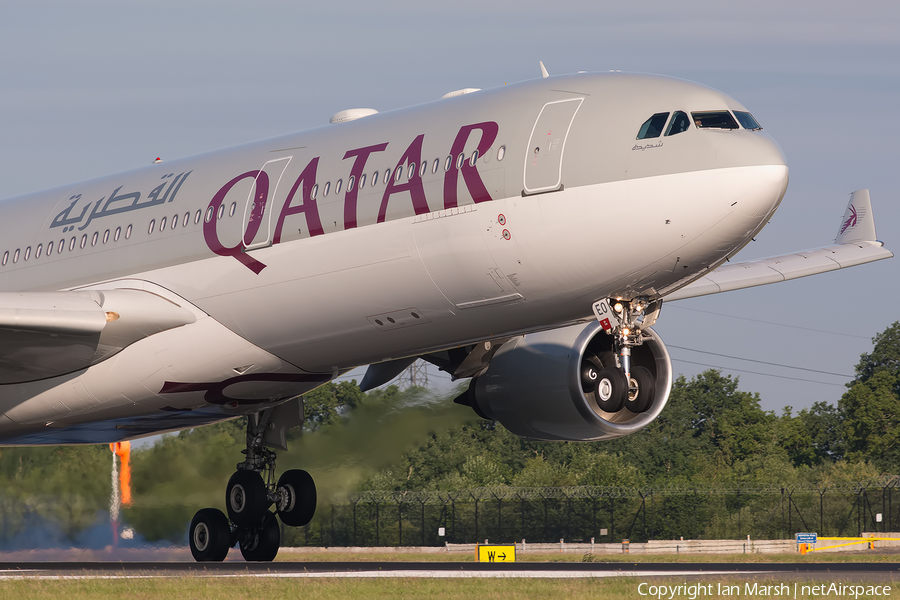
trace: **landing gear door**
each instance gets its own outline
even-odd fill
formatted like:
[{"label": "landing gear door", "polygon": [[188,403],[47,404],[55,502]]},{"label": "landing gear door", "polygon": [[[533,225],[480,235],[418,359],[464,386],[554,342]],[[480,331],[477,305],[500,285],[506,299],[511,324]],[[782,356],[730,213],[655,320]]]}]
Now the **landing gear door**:
[{"label": "landing gear door", "polygon": [[584,99],[576,98],[546,103],[542,108],[533,127],[525,159],[524,182],[524,194],[532,194],[562,190],[561,171],[565,142],[573,120]]},{"label": "landing gear door", "polygon": [[275,211],[275,199],[284,172],[292,157],[285,157],[268,161],[264,164],[256,178],[255,183],[246,202],[243,215],[243,244],[247,250],[272,245],[272,215]]},{"label": "landing gear door", "polygon": [[604,299],[594,303],[592,306],[593,311],[603,330],[608,334],[612,332],[614,328],[619,325],[619,320],[612,309],[608,300]]}]

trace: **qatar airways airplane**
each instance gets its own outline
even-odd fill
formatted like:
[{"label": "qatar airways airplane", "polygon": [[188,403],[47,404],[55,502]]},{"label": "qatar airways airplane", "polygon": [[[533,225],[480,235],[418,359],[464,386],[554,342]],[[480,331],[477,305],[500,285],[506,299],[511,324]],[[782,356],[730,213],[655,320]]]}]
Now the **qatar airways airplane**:
[{"label": "qatar airways airplane", "polygon": [[868,191],[854,192],[833,246],[760,261],[724,264],[769,221],[785,193],[789,174],[782,152],[745,107],[725,94],[691,82],[658,76],[615,73],[546,76],[490,90],[462,89],[428,104],[382,113],[367,108],[342,111],[321,127],[0,202],[0,445],[112,443],[248,415],[246,458],[226,485],[226,511],[201,509],[190,524],[189,542],[196,560],[220,561],[236,543],[247,560],[273,560],[280,544],[280,526],[307,524],[316,509],[315,485],[306,471],[290,469],[275,480],[275,449],[286,449],[285,431],[303,420],[302,395],[359,365],[370,365],[362,384],[366,390],[390,381],[418,356],[472,384],[457,401],[528,439],[593,441],[628,435],[653,422],[667,403],[673,374],[666,347],[651,328],[666,301],[766,284],[891,257],[877,240]]}]

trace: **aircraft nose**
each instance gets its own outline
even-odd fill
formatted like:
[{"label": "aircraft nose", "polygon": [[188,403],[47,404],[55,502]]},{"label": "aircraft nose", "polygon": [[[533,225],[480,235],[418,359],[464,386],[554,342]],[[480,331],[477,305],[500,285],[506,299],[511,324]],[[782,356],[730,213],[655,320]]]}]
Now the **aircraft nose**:
[{"label": "aircraft nose", "polygon": [[783,151],[774,139],[764,132],[752,132],[743,130],[731,136],[719,146],[716,159],[718,166],[722,167],[739,166],[777,166],[786,167],[786,161]]},{"label": "aircraft nose", "polygon": [[733,207],[736,212],[751,217],[763,217],[771,214],[780,203],[786,191],[789,178],[789,172],[784,155],[779,145],[769,136],[761,132],[741,132],[740,137],[736,136],[718,148],[717,162],[723,167],[739,167],[747,176],[747,191]]}]

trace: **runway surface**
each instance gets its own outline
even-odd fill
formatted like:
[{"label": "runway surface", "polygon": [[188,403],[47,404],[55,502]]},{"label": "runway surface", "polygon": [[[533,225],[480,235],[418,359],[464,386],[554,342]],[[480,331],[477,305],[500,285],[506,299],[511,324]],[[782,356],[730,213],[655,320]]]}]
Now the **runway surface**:
[{"label": "runway surface", "polygon": [[795,579],[839,578],[843,580],[900,580],[900,563],[534,563],[524,562],[503,564],[432,562],[285,562],[259,563],[234,562],[216,563],[166,562],[0,562],[0,580],[23,578],[84,579],[195,577],[264,577],[287,578],[356,577],[419,577],[452,578],[502,577],[523,578],[690,577],[726,576],[755,577],[764,576]]}]

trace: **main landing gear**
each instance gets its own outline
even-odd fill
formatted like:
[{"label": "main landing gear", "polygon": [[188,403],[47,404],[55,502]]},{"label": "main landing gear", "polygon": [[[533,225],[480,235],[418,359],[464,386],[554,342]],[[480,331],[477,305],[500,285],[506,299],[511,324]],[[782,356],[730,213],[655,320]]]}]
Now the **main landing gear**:
[{"label": "main landing gear", "polygon": [[227,516],[218,509],[208,508],[198,511],[190,522],[189,543],[193,557],[198,561],[223,561],[231,547],[238,543],[242,555],[246,561],[273,561],[279,549],[281,540],[281,528],[277,520],[288,526],[303,526],[310,522],[315,512],[317,498],[315,484],[308,472],[301,470],[288,470],[275,482],[275,454],[264,445],[267,439],[265,435],[272,418],[272,410],[248,415],[247,446],[242,452],[246,457],[229,480],[225,495]]},{"label": "main landing gear", "polygon": [[634,413],[646,412],[653,404],[655,383],[653,375],[647,367],[631,364],[632,348],[643,344],[641,328],[650,327],[655,323],[661,308],[662,300],[650,302],[645,296],[630,300],[603,300],[595,303],[593,309],[605,332],[614,338],[611,350],[585,360],[581,371],[582,387],[586,393],[592,393],[598,407],[605,412],[615,413],[625,408]]}]

